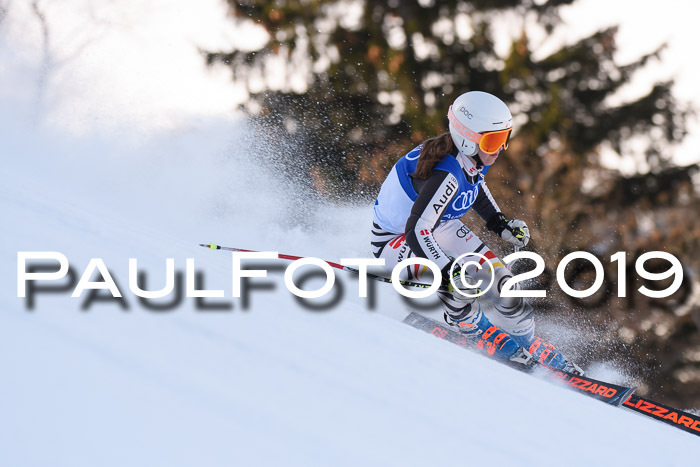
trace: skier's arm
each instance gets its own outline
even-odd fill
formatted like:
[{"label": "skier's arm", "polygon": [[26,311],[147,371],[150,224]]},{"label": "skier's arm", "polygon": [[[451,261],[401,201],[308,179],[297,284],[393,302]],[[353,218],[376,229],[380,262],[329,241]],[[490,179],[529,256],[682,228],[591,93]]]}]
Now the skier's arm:
[{"label": "skier's arm", "polygon": [[530,236],[529,229],[524,221],[516,219],[512,220],[507,219],[505,215],[500,210],[484,181],[482,181],[480,189],[474,204],[474,207],[477,212],[486,222],[487,228],[509,242],[514,244],[519,247],[525,247],[529,241]]},{"label": "skier's arm", "polygon": [[487,229],[499,235],[500,235],[507,226],[508,221],[506,217],[501,211],[486,184],[484,180],[482,179],[479,192],[473,206],[475,210],[486,223]]},{"label": "skier's arm", "polygon": [[414,203],[405,227],[406,243],[417,256],[426,258],[434,262],[442,270],[449,266],[451,260],[442,250],[436,241],[432,233],[442,217],[444,212],[451,202],[457,192],[458,184],[456,177],[447,171],[436,170],[425,182],[420,189],[418,196]]},{"label": "skier's arm", "polygon": [[501,211],[493,197],[484,180],[482,180],[481,186],[474,203],[473,207],[482,219],[488,223],[495,215]]}]

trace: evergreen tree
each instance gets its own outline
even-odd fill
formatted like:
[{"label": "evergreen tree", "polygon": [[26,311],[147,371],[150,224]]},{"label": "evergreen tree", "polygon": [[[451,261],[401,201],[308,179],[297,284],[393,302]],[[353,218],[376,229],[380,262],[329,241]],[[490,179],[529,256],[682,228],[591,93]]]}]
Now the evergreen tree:
[{"label": "evergreen tree", "polygon": [[[653,129],[664,130],[649,143],[647,158],[653,169],[661,169],[669,157],[662,150],[669,141],[680,139],[684,133],[683,113],[670,92],[671,83],[659,83],[645,96],[620,105],[608,105],[608,98],[631,79],[635,71],[646,64],[658,51],[623,66],[614,62],[616,29],[606,29],[539,60],[534,60],[525,33],[513,43],[509,56],[500,58],[495,52],[493,19],[507,11],[531,18],[550,32],[558,23],[557,9],[574,1],[553,0],[539,4],[530,0],[409,2],[283,0],[271,1],[228,2],[236,22],[253,21],[266,29],[269,39],[259,51],[208,51],[207,63],[224,63],[231,67],[235,79],[258,91],[251,93],[251,109],[255,107],[258,120],[271,130],[276,127],[299,145],[299,151],[317,174],[317,186],[332,194],[342,187],[342,193],[376,187],[396,159],[415,144],[446,129],[445,108],[464,91],[477,88],[497,95],[510,104],[517,118],[516,134],[522,143],[516,156],[535,153],[539,156],[524,158],[530,180],[541,168],[546,150],[570,153],[572,160],[566,160],[568,178],[584,178],[569,169],[588,167],[593,151],[604,141],[620,152],[625,140],[636,134],[646,135]],[[274,62],[283,69],[285,85],[278,90],[264,84]],[[510,185],[528,187],[527,177]]]}]

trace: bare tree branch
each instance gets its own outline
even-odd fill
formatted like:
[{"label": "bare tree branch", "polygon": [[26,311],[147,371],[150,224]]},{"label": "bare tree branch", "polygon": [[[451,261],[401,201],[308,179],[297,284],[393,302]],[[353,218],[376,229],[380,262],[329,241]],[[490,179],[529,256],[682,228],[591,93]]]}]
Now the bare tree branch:
[{"label": "bare tree branch", "polygon": [[50,32],[44,11],[39,5],[39,0],[34,0],[31,5],[32,10],[39,22],[42,36],[42,54],[41,65],[39,71],[37,85],[37,97],[35,107],[35,119],[39,118],[44,106],[48,78],[53,65],[50,50]]},{"label": "bare tree branch", "polygon": [[0,24],[4,21],[7,15],[11,1],[7,0],[7,1],[0,2]]}]

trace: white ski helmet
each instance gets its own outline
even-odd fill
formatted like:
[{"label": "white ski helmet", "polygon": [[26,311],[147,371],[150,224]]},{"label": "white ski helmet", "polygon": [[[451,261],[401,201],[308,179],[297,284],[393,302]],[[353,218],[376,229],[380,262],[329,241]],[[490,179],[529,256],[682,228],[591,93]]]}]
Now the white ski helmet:
[{"label": "white ski helmet", "polygon": [[495,153],[502,147],[507,148],[512,126],[512,116],[506,104],[494,95],[479,91],[472,91],[460,95],[449,109],[448,116],[450,133],[455,144],[460,151],[466,155],[471,156],[475,155],[479,146],[485,153]]}]

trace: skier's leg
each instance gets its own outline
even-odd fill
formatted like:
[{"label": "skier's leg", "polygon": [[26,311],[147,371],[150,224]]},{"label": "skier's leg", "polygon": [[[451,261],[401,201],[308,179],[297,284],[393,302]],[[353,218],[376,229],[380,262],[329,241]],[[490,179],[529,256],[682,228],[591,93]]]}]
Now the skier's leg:
[{"label": "skier's leg", "polygon": [[[416,257],[406,242],[405,235],[383,231],[375,222],[371,232],[371,245],[374,256],[385,260],[384,268],[387,274],[391,274],[395,266],[399,263],[407,259]],[[402,268],[399,275],[400,280],[424,282],[428,282],[432,280],[432,276],[429,268],[417,264],[413,264]]]},{"label": "skier's leg", "polygon": [[[439,292],[439,296],[445,308],[445,319],[449,324],[457,326],[460,332],[472,341],[479,348],[491,355],[504,360],[510,360],[518,363],[529,364],[532,358],[508,334],[492,324],[482,312],[478,301],[470,303],[454,299],[451,293]],[[375,224],[372,230],[372,244],[375,257],[385,259],[385,270],[390,271],[400,262],[415,256],[406,243],[404,235],[398,235],[383,231]],[[400,274],[401,280],[426,280],[431,278],[430,273],[426,273],[426,268],[412,266],[404,267]],[[450,221],[458,223],[461,227],[460,221]]]},{"label": "skier's leg", "polygon": [[[493,312],[487,312],[487,318],[496,326],[509,333],[517,344],[530,352],[535,359],[542,363],[555,368],[582,373],[573,363],[567,361],[561,353],[552,345],[535,336],[535,326],[532,306],[521,297],[502,297],[501,292],[506,281],[512,277],[511,273],[494,253],[469,229],[460,223],[456,224],[452,221],[443,224],[436,229],[434,233],[436,239],[447,254],[457,258],[466,253],[478,253],[482,257],[466,256],[461,263],[470,263],[466,270],[473,279],[482,281],[482,290],[492,284],[484,296],[493,306]],[[491,263],[490,267],[486,259]]]},{"label": "skier's leg", "polygon": [[[532,306],[522,297],[503,297],[501,293],[506,281],[512,278],[512,274],[497,257],[492,260],[493,267],[494,285],[485,295],[487,299],[493,303],[495,312],[488,316],[493,322],[509,332],[515,341],[530,352],[535,360],[546,365],[574,373],[583,374],[582,370],[572,362],[568,361],[552,344],[548,344],[535,335],[535,326]],[[512,289],[517,291],[521,288],[516,284]]]},{"label": "skier's leg", "polygon": [[454,301],[449,294],[439,293],[445,307],[445,321],[449,324],[457,327],[460,333],[471,340],[477,348],[485,351],[490,355],[503,360],[517,361],[519,363],[529,364],[532,357],[506,332],[491,323],[482,311],[479,303],[468,304],[460,310],[453,306]]}]

